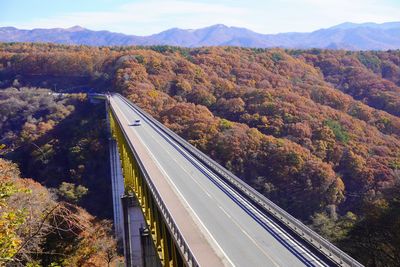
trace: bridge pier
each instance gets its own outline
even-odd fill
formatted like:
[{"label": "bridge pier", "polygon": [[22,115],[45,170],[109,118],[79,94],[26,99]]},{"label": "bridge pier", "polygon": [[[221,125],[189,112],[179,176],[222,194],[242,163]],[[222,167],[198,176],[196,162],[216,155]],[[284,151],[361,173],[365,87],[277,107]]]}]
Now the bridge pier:
[{"label": "bridge pier", "polygon": [[160,261],[156,252],[150,235],[143,216],[140,204],[134,195],[126,195],[121,197],[124,217],[124,229],[126,229],[124,236],[125,243],[124,244],[125,250],[126,266],[131,267],[140,267],[144,266],[149,267],[157,267],[161,266]]},{"label": "bridge pier", "polygon": [[124,194],[124,184],[119,154],[117,149],[117,145],[116,141],[112,138],[110,138],[109,143],[110,158],[111,174],[112,194],[113,200],[113,209],[114,229],[114,233],[118,243],[119,249],[121,251],[123,250],[124,236],[123,212],[121,198]]},{"label": "bridge pier", "polygon": [[143,252],[143,254],[144,266],[149,267],[160,267],[162,266],[154,247],[154,245],[149,228],[145,227],[140,229],[141,239],[141,245]]},{"label": "bridge pier", "polygon": [[124,232],[126,266],[130,267],[153,266],[160,266],[156,264],[159,262],[157,255],[155,253],[152,243],[146,242],[147,235],[144,217],[143,216],[142,211],[137,199],[132,195],[126,195],[121,198],[122,202],[124,218],[124,229],[126,229],[125,234]]}]

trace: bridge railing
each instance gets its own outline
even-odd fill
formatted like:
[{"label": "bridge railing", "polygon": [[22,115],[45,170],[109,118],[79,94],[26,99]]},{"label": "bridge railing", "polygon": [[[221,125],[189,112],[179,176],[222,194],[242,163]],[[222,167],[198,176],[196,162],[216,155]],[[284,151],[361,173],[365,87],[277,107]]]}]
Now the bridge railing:
[{"label": "bridge railing", "polygon": [[137,161],[139,168],[142,173],[145,180],[148,186],[158,208],[163,217],[165,223],[170,233],[173,237],[173,239],[183,258],[187,261],[188,265],[194,267],[198,267],[199,265],[195,257],[178,227],[175,223],[174,219],[170,212],[164,203],[158,191],[152,181],[135,149],[126,134],[119,119],[116,115],[113,109],[111,107],[111,112],[113,113],[120,128],[134,156]]},{"label": "bridge railing", "polygon": [[221,177],[231,185],[235,189],[254,203],[265,212],[266,212],[275,218],[284,225],[291,231],[318,251],[334,263],[343,266],[349,266],[359,267],[364,266],[334,245],[298,220],[260,193],[205,154],[190,144],[188,142],[148,114],[130,101],[119,95],[125,102],[136,110],[154,124],[182,147]]}]

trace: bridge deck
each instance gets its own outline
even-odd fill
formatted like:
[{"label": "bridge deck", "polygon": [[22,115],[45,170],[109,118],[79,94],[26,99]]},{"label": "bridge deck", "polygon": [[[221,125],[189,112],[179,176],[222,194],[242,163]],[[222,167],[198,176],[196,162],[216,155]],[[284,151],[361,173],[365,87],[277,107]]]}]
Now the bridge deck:
[{"label": "bridge deck", "polygon": [[[196,161],[193,157],[177,148],[173,141],[162,135],[141,115],[118,96],[114,95],[110,99],[110,103],[121,122],[123,128],[146,168],[152,180],[160,192],[164,202],[170,211],[199,264],[203,266],[219,266],[223,265],[240,266],[326,266],[326,264],[272,221],[259,213],[254,207],[241,201],[239,196],[232,190],[221,182],[216,175]],[[139,126],[129,126],[134,120],[140,118],[143,123]]]}]

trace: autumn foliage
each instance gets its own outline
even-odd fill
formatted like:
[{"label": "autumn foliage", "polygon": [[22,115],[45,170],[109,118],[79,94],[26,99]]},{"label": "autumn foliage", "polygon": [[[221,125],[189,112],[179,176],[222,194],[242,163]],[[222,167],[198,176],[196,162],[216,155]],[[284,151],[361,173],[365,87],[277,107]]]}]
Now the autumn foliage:
[{"label": "autumn foliage", "polygon": [[0,159],[0,190],[1,194],[0,203],[0,265],[9,266],[51,266],[104,266],[116,259],[116,244],[111,234],[111,224],[106,221],[99,221],[82,209],[66,202],[59,202],[52,193],[38,183],[30,179],[22,179],[17,167],[10,162]]},{"label": "autumn foliage", "polygon": [[[56,79],[66,78],[78,80],[83,77],[99,91],[117,91],[128,97],[163,123],[285,209],[349,251],[368,265],[374,266],[374,262],[382,262],[386,265],[397,266],[398,258],[382,261],[387,253],[393,253],[396,241],[387,239],[382,253],[365,257],[364,239],[355,245],[348,240],[361,237],[370,219],[381,225],[385,216],[394,216],[392,210],[397,204],[391,193],[398,185],[400,165],[400,51],[372,52],[357,52],[322,50],[253,49],[229,47],[210,47],[191,49],[162,46],[150,47],[89,47],[24,44],[3,44],[0,48],[0,74],[3,78],[3,86],[11,86],[15,79],[22,83],[39,83],[30,76],[40,77],[40,83],[52,84]],[[381,212],[371,217],[371,205]],[[400,232],[398,225],[389,224],[395,231]],[[58,90],[71,90],[67,86]]]}]

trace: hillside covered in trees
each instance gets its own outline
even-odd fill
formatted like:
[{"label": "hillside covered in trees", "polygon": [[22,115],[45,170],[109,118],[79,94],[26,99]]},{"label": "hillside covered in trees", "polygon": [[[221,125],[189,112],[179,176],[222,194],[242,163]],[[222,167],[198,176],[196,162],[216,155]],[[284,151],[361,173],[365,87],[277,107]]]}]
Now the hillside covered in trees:
[{"label": "hillside covered in trees", "polygon": [[47,89],[21,87],[0,90],[0,141],[1,145],[0,154],[18,163],[24,174],[34,178],[35,182],[30,179],[21,179],[18,168],[9,161],[0,161],[0,227],[0,265],[13,266],[50,266],[104,266],[117,260],[117,244],[112,235],[112,224],[108,221],[102,221],[97,218],[110,218],[112,210],[110,182],[108,165],[107,136],[104,114],[104,105],[90,105],[85,94],[70,94],[66,95],[56,94]]},{"label": "hillside covered in trees", "polygon": [[58,95],[47,89],[41,89],[21,87],[20,89],[8,88],[0,91],[0,115],[2,119],[0,123],[0,143],[4,146],[0,153],[20,165],[21,171],[26,175],[35,179],[48,187],[59,187],[62,182],[66,182],[83,186],[89,189],[86,195],[80,199],[80,204],[90,212],[102,218],[111,218],[112,210],[108,158],[108,139],[105,118],[105,110],[104,105],[93,105],[88,102],[84,94]]},{"label": "hillside covered in trees", "polygon": [[0,266],[105,266],[116,259],[116,244],[111,234],[111,222],[97,220],[83,209],[73,204],[60,200],[57,195],[31,179],[22,179],[17,166],[0,158],[0,209],[1,213],[0,222]]},{"label": "hillside covered in trees", "polygon": [[[90,88],[95,91],[117,91],[128,97],[163,123],[223,165],[283,208],[312,227],[368,266],[398,266],[400,262],[399,184],[400,178],[400,51],[374,52],[356,52],[321,50],[251,49],[228,47],[189,49],[169,47],[105,47],[63,46],[44,44],[0,44],[0,87],[37,86],[55,88],[59,91],[78,92]],[[93,146],[81,146],[85,151]],[[24,124],[19,127],[31,129]],[[22,131],[17,138],[23,138]]]}]

